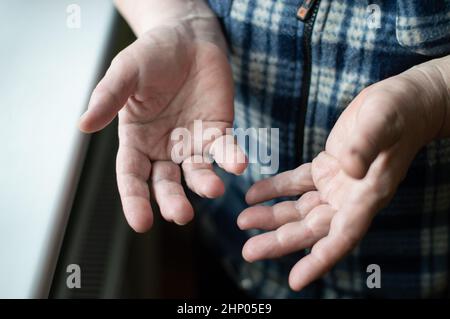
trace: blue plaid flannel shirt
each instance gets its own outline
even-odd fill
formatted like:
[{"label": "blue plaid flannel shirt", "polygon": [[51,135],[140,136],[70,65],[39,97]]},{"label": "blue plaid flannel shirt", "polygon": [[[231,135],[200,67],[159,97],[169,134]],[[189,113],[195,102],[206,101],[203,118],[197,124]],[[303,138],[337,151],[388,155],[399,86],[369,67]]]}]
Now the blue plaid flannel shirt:
[{"label": "blue plaid flannel shirt", "polygon": [[[210,6],[220,18],[230,49],[230,56],[236,88],[235,107],[235,127],[279,128],[279,144],[280,172],[294,168],[313,159],[324,147],[327,136],[342,111],[363,88],[433,58],[450,54],[450,0],[370,0],[321,0],[318,4],[311,35],[310,62],[305,55],[305,23],[296,18],[296,13],[303,0],[209,0]],[[252,296],[266,298],[304,298],[437,297],[448,296],[449,274],[450,154],[450,139],[433,142],[420,151],[390,205],[378,214],[363,241],[324,277],[299,293],[290,291],[287,278],[290,268],[302,256],[301,252],[279,259],[247,264],[241,257],[242,244],[256,231],[240,232],[236,225],[237,215],[245,208],[244,193],[253,182],[262,178],[260,164],[251,164],[244,176],[236,177],[221,173],[226,182],[227,192],[220,200],[198,202],[205,234],[236,282]],[[381,268],[381,289],[369,289],[366,285],[367,274],[366,269],[369,264],[378,264]],[[372,18],[369,4],[377,4],[379,28],[370,26],[368,20]],[[302,88],[309,81],[309,89],[306,110],[302,109]],[[310,63],[310,72],[305,75],[305,63]],[[302,110],[305,115],[304,128],[300,120]],[[301,147],[302,159],[296,155]],[[302,129],[303,139],[298,138]]]}]

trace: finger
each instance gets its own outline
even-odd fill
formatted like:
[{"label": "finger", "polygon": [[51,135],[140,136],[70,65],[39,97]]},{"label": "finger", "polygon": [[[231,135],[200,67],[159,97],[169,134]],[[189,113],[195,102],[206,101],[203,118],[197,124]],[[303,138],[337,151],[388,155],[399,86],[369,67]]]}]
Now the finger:
[{"label": "finger", "polygon": [[311,173],[311,163],[306,163],[293,170],[284,172],[269,178],[256,182],[248,191],[246,195],[246,202],[251,205],[269,200],[277,197],[298,195],[315,189]]},{"label": "finger", "polygon": [[370,224],[371,220],[370,214],[357,207],[352,207],[352,211],[340,211],[336,213],[330,226],[329,235],[321,239],[313,246],[311,253],[301,259],[292,269],[290,273],[289,280],[290,287],[295,291],[299,291],[312,282],[322,276],[327,272],[340,260],[352,250],[367,230]]},{"label": "finger", "polygon": [[153,220],[153,215],[150,200],[149,190],[147,182],[150,174],[151,166],[149,159],[144,154],[133,148],[128,147],[121,145],[118,151],[116,165],[118,187],[125,216],[130,226],[137,232],[145,232],[152,226]]},{"label": "finger", "polygon": [[217,175],[214,171],[211,163],[206,159],[199,155],[195,155],[185,160],[182,165],[183,171],[187,186],[194,192],[200,196],[210,198],[215,198],[221,196],[225,192],[225,187],[221,179]]},{"label": "finger", "polygon": [[289,276],[289,286],[295,291],[299,291],[312,282],[327,273],[331,268],[334,265],[350,251],[351,247],[348,245],[341,242],[337,245],[339,238],[328,236],[318,241],[313,247],[311,253],[301,259],[292,269]]},{"label": "finger", "polygon": [[79,127],[83,132],[90,133],[101,130],[113,120],[119,111],[126,103],[128,99],[133,93],[137,79],[137,67],[130,56],[124,52],[114,58],[106,74],[94,90],[89,101],[88,110],[82,116],[79,123]]},{"label": "finger", "polygon": [[246,168],[248,164],[248,160],[245,154],[237,143],[235,137],[231,135],[224,135],[217,138],[211,145],[208,150],[210,155],[213,157],[218,166],[228,172],[233,174],[238,175],[242,174]]},{"label": "finger", "polygon": [[268,258],[277,258],[282,256],[311,246],[328,233],[330,222],[335,212],[329,205],[321,205],[311,211],[304,220],[283,225],[277,230],[256,236],[248,240],[244,246],[243,251],[243,255],[244,259],[250,262]]},{"label": "finger", "polygon": [[305,218],[308,213],[314,208],[324,203],[321,199],[320,193],[317,191],[311,191],[304,194],[296,201],[295,206],[295,207],[300,215],[300,218]]},{"label": "finger", "polygon": [[172,221],[179,225],[184,225],[191,221],[194,214],[192,206],[188,200],[181,184],[181,176],[180,167],[175,163],[168,161],[155,161],[153,165],[151,180],[154,195],[159,206],[162,216],[168,221]]},{"label": "finger", "polygon": [[306,217],[308,213],[318,206],[325,203],[320,199],[320,193],[316,191],[311,191],[302,195],[298,201],[287,201],[276,204],[272,206],[256,206],[245,209],[239,216],[237,222],[239,228],[243,230],[252,229],[272,230],[291,222],[298,221]]},{"label": "finger", "polygon": [[388,103],[380,104],[383,102],[373,99],[367,99],[360,107],[356,117],[355,125],[351,133],[351,137],[346,145],[340,159],[341,164],[346,173],[355,178],[361,179],[365,176],[370,166],[380,152],[392,146],[400,138],[401,130],[401,121],[394,107]]},{"label": "finger", "polygon": [[245,209],[239,216],[237,222],[238,225],[241,230],[253,229],[272,230],[288,223],[300,220],[301,216],[299,212],[296,208],[296,201],[286,201],[270,206],[256,206]]}]

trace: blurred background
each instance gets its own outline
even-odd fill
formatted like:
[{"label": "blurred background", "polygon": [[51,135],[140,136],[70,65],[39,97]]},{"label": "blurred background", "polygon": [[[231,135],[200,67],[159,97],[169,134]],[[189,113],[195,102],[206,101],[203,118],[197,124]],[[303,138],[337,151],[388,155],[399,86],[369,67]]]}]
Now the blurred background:
[{"label": "blurred background", "polygon": [[[181,227],[163,221],[155,207],[155,225],[149,233],[142,235],[131,232],[123,215],[117,190],[115,172],[115,158],[118,144],[116,121],[99,133],[88,137],[77,130],[78,117],[85,111],[92,89],[104,73],[115,55],[136,38],[115,10],[110,0],[81,0],[77,1],[53,0],[0,0],[0,92],[1,98],[0,134],[3,142],[0,159],[0,298],[178,298],[240,296],[240,292],[235,289],[221,267],[211,249],[203,241],[195,223]],[[67,265],[78,264],[81,270],[81,288],[69,289],[66,282],[68,276]]]}]

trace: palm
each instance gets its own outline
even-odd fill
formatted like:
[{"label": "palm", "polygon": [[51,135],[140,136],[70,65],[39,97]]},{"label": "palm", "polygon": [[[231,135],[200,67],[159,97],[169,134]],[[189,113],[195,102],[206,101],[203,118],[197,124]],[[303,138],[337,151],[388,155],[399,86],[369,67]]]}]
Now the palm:
[{"label": "palm", "polygon": [[[119,113],[119,138],[120,142],[117,159],[117,176],[119,189],[125,214],[130,225],[137,231],[145,231],[151,226],[153,218],[150,202],[150,192],[152,192],[165,219],[181,224],[187,223],[193,216],[193,208],[187,199],[181,184],[181,170],[178,164],[182,163],[183,172],[188,186],[199,195],[209,197],[216,197],[223,193],[223,183],[213,171],[210,163],[202,160],[205,154],[215,146],[213,156],[224,151],[224,147],[236,153],[235,162],[219,162],[220,166],[232,173],[241,173],[246,166],[245,157],[225,132],[232,125],[233,113],[233,97],[231,71],[225,55],[218,46],[210,42],[190,38],[185,29],[164,27],[148,32],[116,57],[105,76],[95,89],[91,99],[88,112],[83,116],[80,126],[84,131],[93,132],[101,129],[106,125]],[[180,127],[190,131],[189,142],[202,147],[190,147],[175,163],[172,154],[175,143],[184,142],[173,138],[172,133]],[[214,128],[218,134],[208,137],[194,133],[194,121],[201,121],[203,129]],[[150,179],[150,190],[147,183]]]},{"label": "palm", "polygon": [[[172,146],[171,135],[174,128],[185,127],[192,131],[194,120],[202,120],[204,126],[216,127],[222,131],[231,126],[233,118],[232,89],[231,75],[226,57],[217,46],[207,42],[194,42],[182,44],[170,44],[170,39],[176,35],[159,34],[157,39],[153,34],[142,38],[136,51],[142,48],[143,53],[137,56],[136,61],[139,65],[140,73],[134,95],[128,99],[126,106],[120,113],[120,136],[124,143],[142,152],[152,160],[169,160]],[[169,42],[168,46],[163,49],[152,44],[159,41]]]},{"label": "palm", "polygon": [[[323,200],[337,210],[341,210],[346,207],[351,211],[356,211],[353,206],[363,206],[365,212],[371,212],[378,209],[387,204],[406,173],[408,167],[420,144],[412,142],[424,139],[420,129],[422,119],[413,112],[404,111],[408,108],[413,108],[415,103],[387,88],[403,85],[394,78],[380,83],[377,87],[362,92],[346,109],[339,118],[329,135],[324,152],[320,154],[314,159],[311,169],[313,181]],[[404,126],[406,122],[418,129],[414,132],[405,133]],[[364,153],[355,155],[355,149],[363,149]],[[372,132],[382,131],[384,135],[376,135]],[[414,114],[415,118],[407,118],[407,114]],[[370,214],[363,214],[369,218]]]},{"label": "palm", "polygon": [[[353,129],[356,125],[359,107],[358,103],[352,103],[345,111],[338,120],[330,134],[327,141],[325,151],[319,154],[313,161],[311,167],[311,175],[317,192],[320,194],[321,204],[327,204],[337,211],[341,210],[356,211],[353,206],[363,206],[363,211],[368,212],[372,212],[376,208],[382,207],[392,194],[394,181],[388,177],[390,172],[386,172],[387,166],[383,164],[391,155],[394,147],[385,150],[379,154],[371,169],[363,179],[356,179],[352,177],[343,169],[342,164],[339,160],[343,157],[348,141],[352,139]],[[364,213],[361,218],[369,220],[371,215]],[[374,118],[378,114],[366,114],[367,116]]]}]

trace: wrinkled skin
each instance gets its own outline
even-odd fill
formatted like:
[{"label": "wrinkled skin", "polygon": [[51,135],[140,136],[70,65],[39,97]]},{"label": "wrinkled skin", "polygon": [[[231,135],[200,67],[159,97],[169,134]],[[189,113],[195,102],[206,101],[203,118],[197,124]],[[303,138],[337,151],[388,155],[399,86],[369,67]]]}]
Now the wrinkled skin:
[{"label": "wrinkled skin", "polygon": [[[103,129],[119,112],[119,134],[120,144],[117,156],[117,181],[125,215],[130,225],[138,232],[144,232],[152,226],[153,216],[150,201],[150,192],[154,196],[165,219],[183,225],[193,219],[193,209],[186,196],[181,184],[181,167],[172,160],[171,152],[177,140],[171,139],[173,130],[186,127],[192,134],[192,146],[196,142],[202,145],[201,149],[191,147],[189,153],[182,156],[182,169],[187,185],[198,195],[211,198],[219,196],[224,192],[224,185],[212,169],[210,161],[202,161],[204,155],[212,155],[222,168],[231,173],[240,174],[246,167],[246,158],[225,129],[232,127],[233,115],[233,87],[230,67],[222,48],[213,43],[196,38],[188,27],[178,25],[174,27],[163,27],[152,30],[143,35],[115,58],[105,76],[93,92],[88,109],[80,121],[80,128],[86,132],[94,132]],[[201,120],[204,128],[214,128],[221,133],[210,137],[194,136],[193,128],[195,120]],[[227,161],[219,155],[228,151],[235,155],[234,161]]]},{"label": "wrinkled skin", "polygon": [[296,201],[285,201],[272,206],[254,206],[245,210],[238,218],[238,224],[241,229],[257,228],[269,231],[248,240],[243,249],[243,257],[250,262],[268,258],[275,258],[303,249],[312,247],[311,253],[301,259],[291,270],[289,282],[292,289],[299,290],[324,274],[351,250],[363,237],[376,213],[389,202],[406,173],[414,156],[426,141],[425,127],[428,115],[418,104],[422,102],[415,94],[421,92],[408,77],[402,75],[385,80],[362,91],[341,115],[327,139],[325,151],[321,152],[314,160],[295,169],[255,183],[248,191],[246,199],[249,204],[260,203],[273,198],[284,196],[303,195]]},{"label": "wrinkled skin", "polygon": [[[152,226],[153,216],[150,199],[156,199],[164,219],[183,225],[192,219],[194,213],[181,184],[182,172],[188,187],[200,196],[214,198],[224,194],[224,185],[204,157],[212,156],[223,169],[234,174],[241,174],[247,166],[246,157],[226,130],[233,125],[233,86],[231,72],[222,41],[214,42],[218,33],[213,27],[205,38],[195,35],[195,30],[186,25],[178,24],[152,29],[143,35],[114,59],[107,73],[93,92],[87,111],[80,120],[80,130],[90,133],[101,130],[119,114],[119,136],[120,144],[117,157],[117,181],[125,215],[130,225],[138,232],[144,232]],[[409,71],[375,84],[361,92],[340,116],[328,138],[325,150],[312,161],[295,169],[255,183],[245,197],[250,206],[276,197],[301,195],[298,201],[287,201],[271,206],[254,206],[245,210],[238,218],[238,226],[242,229],[258,228],[269,231],[248,240],[243,249],[243,257],[249,261],[278,257],[312,246],[311,253],[300,260],[292,269],[289,280],[292,289],[299,290],[324,274],[349,252],[363,237],[376,213],[389,202],[406,173],[417,151],[428,142],[441,135],[439,128],[447,128],[444,136],[449,136],[449,125],[445,125],[445,108],[450,98],[448,81],[434,81],[449,72],[430,66]],[[191,144],[201,145],[201,149],[193,148],[178,161],[174,161],[172,154],[175,143],[172,137],[176,128],[187,128],[192,135],[195,120],[201,120],[204,128],[214,128],[220,133],[211,137],[193,135]]]}]

